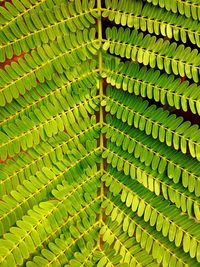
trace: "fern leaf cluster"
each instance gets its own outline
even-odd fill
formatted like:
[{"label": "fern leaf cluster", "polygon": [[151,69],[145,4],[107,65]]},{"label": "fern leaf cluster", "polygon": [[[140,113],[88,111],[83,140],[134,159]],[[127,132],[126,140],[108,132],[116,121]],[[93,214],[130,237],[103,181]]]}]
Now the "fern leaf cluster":
[{"label": "fern leaf cluster", "polygon": [[200,57],[199,53],[200,41],[200,6],[197,0],[104,0],[46,0],[0,1],[0,266],[5,267],[23,266],[32,267],[56,266],[75,267],[85,266],[110,267],[146,266],[151,267],[195,267],[200,265],[200,132],[199,126],[200,106]]},{"label": "fern leaf cluster", "polygon": [[107,90],[107,94],[106,106],[105,110],[113,115],[116,114],[116,117],[124,122],[128,122],[128,125],[133,125],[140,130],[145,132],[147,135],[151,135],[155,139],[157,139],[161,142],[165,143],[169,146],[173,146],[177,150],[181,149],[181,153],[187,153],[187,146],[191,155],[198,158],[199,152],[199,141],[200,131],[197,125],[190,126],[190,122],[183,122],[183,117],[177,117],[174,115],[170,115],[168,111],[163,111],[163,108],[158,108],[154,105],[149,105],[148,101],[144,101],[134,96],[131,97],[131,102],[129,95],[118,91],[116,91],[112,90]]},{"label": "fern leaf cluster", "polygon": [[165,73],[163,75],[159,70],[155,70],[145,67],[141,67],[138,63],[124,62],[126,63],[120,62],[120,63],[113,59],[106,62],[106,69],[103,75],[106,79],[108,83],[114,86],[118,89],[122,89],[131,93],[147,98],[152,99],[165,105],[167,104],[177,109],[181,109],[186,112],[190,109],[193,114],[200,114],[200,110],[199,89],[197,83],[189,83],[189,81],[182,82],[180,78],[177,78],[172,74],[169,75]]},{"label": "fern leaf cluster", "polygon": [[191,79],[195,82],[199,82],[199,59],[200,57],[197,49],[190,50],[192,49],[190,47],[186,47],[182,44],[178,45],[174,42],[170,43],[169,41],[162,38],[156,39],[156,37],[148,34],[144,36],[144,35],[141,31],[140,33],[136,30],[130,31],[130,28],[126,29],[113,27],[114,28],[107,28],[106,34],[107,40],[103,46],[104,50],[108,50],[112,54],[119,55],[122,57],[136,61],[152,68],[156,67],[161,70],[163,70],[168,74],[172,73],[179,76],[183,77],[185,76]]},{"label": "fern leaf cluster", "polygon": [[158,7],[154,7],[148,3],[144,5],[142,0],[140,1],[137,0],[133,1],[125,1],[121,0],[116,5],[116,1],[106,1],[106,6],[107,10],[104,11],[102,15],[109,18],[110,21],[114,20],[116,24],[120,24],[123,26],[127,26],[131,28],[140,29],[143,31],[147,31],[152,34],[160,35],[175,39],[175,41],[181,41],[185,44],[189,40],[192,44],[196,44],[199,48],[200,44],[199,34],[199,27],[198,23],[190,17],[186,18],[180,15],[174,14],[170,12],[166,12],[165,10]]},{"label": "fern leaf cluster", "polygon": [[[80,0],[78,5],[73,2],[69,2],[66,4],[64,0],[58,1],[51,1],[39,1],[34,5],[30,6],[28,11],[27,7],[18,1],[16,1],[13,5],[6,3],[7,10],[1,8],[2,20],[5,22],[2,22],[1,41],[3,45],[1,48],[1,62],[5,62],[5,58],[12,58],[13,54],[19,55],[23,52],[27,53],[31,50],[53,41],[60,36],[61,41],[60,42],[62,45],[62,41],[61,37],[70,33],[74,33],[78,30],[83,30],[91,27],[91,23],[95,24],[94,14],[97,15],[94,10],[95,1],[86,1],[82,4]],[[12,6],[12,8],[8,8]]]},{"label": "fern leaf cluster", "polygon": [[182,0],[178,1],[174,0],[170,1],[170,2],[166,0],[162,1],[163,0],[144,0],[156,6],[158,5],[159,6],[162,8],[164,8],[169,11],[173,11],[171,12],[176,13],[183,15],[187,18],[192,18],[199,21],[200,19],[200,8],[198,4],[198,1],[194,0],[188,0],[184,1]]}]

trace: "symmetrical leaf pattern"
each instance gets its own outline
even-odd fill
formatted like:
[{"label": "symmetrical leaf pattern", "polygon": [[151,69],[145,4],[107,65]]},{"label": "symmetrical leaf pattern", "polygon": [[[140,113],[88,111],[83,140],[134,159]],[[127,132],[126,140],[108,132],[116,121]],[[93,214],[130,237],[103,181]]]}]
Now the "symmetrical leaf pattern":
[{"label": "symmetrical leaf pattern", "polygon": [[0,0],[0,266],[5,267],[25,266],[30,267],[58,266],[73,267],[87,266],[108,267],[145,267],[195,267],[200,265],[200,134],[199,124],[200,108],[200,21],[200,3],[196,0],[44,0]]}]

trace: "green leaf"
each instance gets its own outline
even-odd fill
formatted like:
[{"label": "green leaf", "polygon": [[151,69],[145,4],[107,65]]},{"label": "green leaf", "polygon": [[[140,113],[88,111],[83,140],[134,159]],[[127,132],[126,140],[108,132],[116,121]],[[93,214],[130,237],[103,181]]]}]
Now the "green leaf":
[{"label": "green leaf", "polygon": [[98,261],[97,266],[98,267],[102,267],[106,265],[107,261],[107,260],[106,256],[104,256]]}]

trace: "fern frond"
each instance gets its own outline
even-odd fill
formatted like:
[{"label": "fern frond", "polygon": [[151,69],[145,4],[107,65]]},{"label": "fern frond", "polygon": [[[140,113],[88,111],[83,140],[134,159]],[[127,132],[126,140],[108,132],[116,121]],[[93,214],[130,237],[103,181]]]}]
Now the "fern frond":
[{"label": "fern frond", "polygon": [[[54,187],[69,176],[68,173],[78,172],[82,163],[85,167],[89,165],[92,166],[92,162],[96,157],[94,148],[89,151],[86,150],[81,143],[77,144],[80,150],[76,149],[76,145],[71,142],[70,141],[70,145],[75,147],[72,150],[74,155],[76,152],[76,160],[77,161],[73,162],[72,158],[68,157],[62,158],[54,164],[51,168],[43,167],[41,171],[37,171],[35,175],[27,177],[22,183],[22,185],[18,185],[15,190],[11,190],[9,198],[3,197],[4,201],[1,202],[0,206],[3,210],[3,213],[6,217],[7,221],[9,218],[9,223],[5,224],[5,217],[1,217],[0,223],[2,227],[0,229],[4,229],[3,233],[9,229],[16,221],[15,220],[19,219],[31,208],[36,204],[47,199],[48,194],[52,189]],[[56,194],[57,198],[60,199],[56,193],[57,192],[52,191],[52,195]],[[62,192],[59,191],[60,197],[62,196]],[[84,182],[81,186],[84,187]],[[86,181],[89,183],[89,180]]]},{"label": "fern frond", "polygon": [[[53,244],[53,242],[49,243],[48,248],[41,251],[42,256],[35,256],[32,261],[27,261],[27,266],[31,267],[32,266],[38,266],[38,264],[45,264],[46,266],[50,266],[53,264],[61,264],[67,266],[73,266],[79,264],[79,266],[84,266],[84,263],[87,263],[90,257],[92,256],[96,249],[96,247],[93,247],[93,244],[98,232],[97,223],[84,230],[84,232],[80,232],[79,237],[76,239],[73,238],[73,234],[71,237],[69,235],[64,238],[57,238]],[[70,230],[75,228],[72,228],[76,226],[72,225]],[[83,230],[85,228],[82,226]]]},{"label": "fern frond", "polygon": [[[22,255],[20,250],[21,244],[25,247],[30,250],[29,246],[31,241],[26,239],[27,234],[32,240],[32,249],[31,253],[37,251],[44,242],[48,242],[52,237],[58,236],[61,231],[64,227],[68,228],[70,226],[68,224],[76,218],[80,220],[82,218],[79,216],[84,216],[84,212],[87,212],[89,214],[93,213],[92,209],[96,209],[95,208],[98,198],[87,205],[82,207],[82,209],[73,216],[68,216],[66,212],[65,213],[64,220],[57,221],[63,217],[61,211],[56,213],[52,216],[53,215],[49,216],[49,212],[54,206],[49,207],[50,203],[39,204],[42,208],[35,209],[38,210],[30,212],[30,215],[26,216],[26,220],[20,221],[18,223],[20,226],[13,229],[15,244],[13,241],[9,241],[12,237],[9,235],[5,235],[5,239],[2,240],[1,244],[1,248],[3,247],[0,261],[6,263],[13,262],[11,263],[15,265],[19,265],[31,254]],[[65,205],[65,210],[70,211],[74,209],[68,206],[67,208]],[[22,227],[23,231],[20,235],[21,229]],[[43,239],[40,238],[40,234]],[[16,243],[16,237],[18,241]]]},{"label": "fern frond", "polygon": [[[28,212],[29,215],[24,217],[22,220],[17,222],[18,227],[12,228],[16,230],[11,232],[15,235],[19,232],[21,227],[23,227],[23,232],[21,237],[18,242],[13,243],[10,239],[10,235],[5,234],[0,245],[5,245],[9,242],[9,248],[4,255],[1,254],[1,261],[7,261],[11,256],[16,262],[16,264],[20,264],[15,256],[14,252],[20,244],[20,243],[25,242],[25,246],[29,245],[24,238],[28,232],[31,237],[34,244],[33,250],[36,251],[45,240],[49,240],[52,235],[54,236],[66,227],[66,229],[69,229],[69,224],[76,221],[83,212],[88,209],[88,216],[93,216],[95,212],[92,212],[91,207],[94,206],[95,207],[98,200],[97,193],[98,183],[94,183],[89,192],[86,186],[87,193],[93,198],[89,204],[84,200],[84,196],[78,195],[76,190],[74,190],[70,193],[66,191],[63,187],[57,189],[60,190],[64,189],[64,191],[58,200],[56,192],[53,193],[55,199],[42,204],[42,203],[38,206]],[[35,219],[38,215],[43,215],[37,223]],[[44,234],[44,230],[45,228],[49,230]],[[62,212],[64,207],[67,212]],[[55,213],[60,214],[59,217],[57,217]],[[43,239],[39,239],[41,234]],[[91,223],[94,223],[94,217]],[[37,237],[37,242],[34,241]],[[85,190],[82,187],[81,190]],[[4,248],[8,248],[6,245]],[[96,186],[96,191],[94,190]],[[32,221],[30,225],[30,220]],[[70,198],[70,194],[71,196],[71,201]],[[84,219],[87,221],[87,218]],[[35,230],[38,229],[38,232]],[[75,209],[77,212],[76,214]],[[92,170],[95,171],[95,169]]]},{"label": "fern frond", "polygon": [[11,267],[19,266],[36,267],[42,266],[89,267],[135,267],[197,267],[200,263],[200,171],[199,167],[200,155],[200,131],[199,127],[200,103],[199,91],[200,55],[199,5],[196,0],[104,0],[24,0],[0,1],[0,266]]},{"label": "fern frond", "polygon": [[96,61],[94,60],[90,62],[84,62],[80,65],[77,66],[66,71],[62,74],[53,74],[52,80],[46,82],[38,85],[34,88],[32,88],[28,91],[22,96],[20,96],[14,101],[4,107],[0,107],[0,117],[1,119],[0,126],[4,125],[3,124],[15,119],[19,116],[21,117],[23,113],[27,114],[29,110],[33,110],[36,106],[40,106],[48,100],[54,104],[55,98],[59,101],[62,106],[66,104],[64,98],[66,93],[77,94],[86,94],[91,93],[92,95],[96,95],[95,87],[98,77],[96,65]]},{"label": "fern frond", "polygon": [[107,117],[107,123],[102,131],[111,142],[114,143],[124,151],[126,151],[131,154],[142,163],[146,166],[150,166],[153,171],[157,171],[159,175],[160,174],[166,173],[169,178],[172,179],[175,184],[182,183],[184,187],[189,189],[189,192],[195,192],[196,196],[199,196],[200,192],[199,191],[200,186],[199,183],[199,163],[188,157],[179,152],[178,153],[172,149],[167,147],[163,144],[158,141],[153,139],[149,136],[142,132],[136,129],[131,129],[131,127],[112,117]]},{"label": "fern frond", "polygon": [[[38,9],[34,9],[34,12],[27,12],[14,23],[14,21],[5,26],[1,30],[1,41],[3,44],[0,48],[0,62],[4,62],[6,58],[12,58],[14,54],[19,55],[23,52],[27,53],[31,50],[48,43],[54,41],[56,38],[61,39],[62,34],[66,34],[70,32],[75,32],[78,30],[83,30],[86,28],[90,28],[91,24],[95,24],[95,20],[93,16],[96,14],[94,10],[94,4],[92,0],[87,6],[83,6],[80,1],[68,2],[62,1],[55,5],[50,8],[46,8],[43,10]],[[14,34],[7,34],[11,31]],[[76,3],[79,3],[80,5],[77,6]],[[77,11],[78,6],[80,8]]]},{"label": "fern frond", "polygon": [[143,0],[146,1],[153,4],[153,5],[157,5],[162,8],[165,8],[166,10],[171,11],[174,13],[178,13],[187,17],[188,18],[192,17],[195,20],[200,20],[200,10],[199,1],[197,0],[174,0],[170,1],[154,0]]},{"label": "fern frond", "polygon": [[116,117],[124,122],[127,121],[128,125],[133,126],[144,132],[148,135],[152,135],[154,139],[158,138],[160,142],[165,143],[169,146],[173,146],[177,150],[181,149],[182,153],[186,154],[188,148],[189,148],[190,155],[200,161],[199,157],[200,141],[199,142],[200,135],[200,131],[198,125],[193,125],[188,121],[183,122],[183,117],[177,117],[173,114],[170,115],[169,111],[158,108],[154,105],[149,105],[148,101],[143,101],[137,97],[128,95],[123,92],[120,92],[116,90],[112,90],[110,87],[107,89],[106,104],[106,111],[111,113],[112,115],[116,114]]},{"label": "fern frond", "polygon": [[[194,225],[194,221],[185,216],[182,215],[180,220],[180,213],[177,208],[171,205],[165,200],[161,197],[155,198],[153,194],[149,191],[144,189],[136,180],[132,180],[128,177],[118,176],[116,178],[112,176],[108,176],[108,180],[106,180],[106,186],[111,186],[112,183],[112,188],[117,187],[117,194],[121,194],[121,201],[127,204],[125,206],[131,207],[132,211],[137,213],[138,217],[143,217],[145,222],[149,222],[150,226],[155,226],[158,220],[158,216],[161,223],[157,226],[156,230],[160,232],[161,230],[163,236],[168,236],[170,242],[175,242],[175,238],[177,235],[177,233],[181,233],[182,239],[176,242],[176,247],[183,246],[184,252],[189,252],[190,248],[190,242],[197,244],[196,249],[199,241],[198,229],[197,231],[198,225]],[[115,193],[113,194],[116,195],[116,193],[113,189],[108,191]],[[196,255],[197,251],[193,251],[193,254]],[[193,246],[190,250],[194,250]]]},{"label": "fern frond", "polygon": [[120,24],[123,26],[133,27],[138,30],[147,31],[152,34],[160,35],[175,39],[175,41],[182,41],[183,43],[187,43],[188,39],[192,44],[196,44],[200,48],[200,37],[199,26],[198,22],[190,18],[186,18],[180,15],[177,15],[159,8],[155,7],[148,3],[143,6],[143,1],[134,0],[134,1],[129,0],[125,2],[122,0],[120,0],[116,7],[116,1],[106,1],[106,10],[102,14],[103,17],[108,17],[109,20],[114,20],[115,24]]},{"label": "fern frond", "polygon": [[173,73],[182,77],[186,76],[190,79],[194,79],[194,83],[199,81],[199,73],[200,69],[199,64],[199,60],[200,56],[197,49],[190,50],[192,49],[190,47],[186,47],[182,44],[178,45],[174,42],[170,44],[170,42],[161,38],[158,39],[154,36],[148,34],[144,36],[144,34],[140,33],[136,30],[131,31],[128,29],[118,28],[114,27],[112,28],[106,28],[106,40],[103,46],[103,50],[109,50],[111,54],[120,55],[121,57],[130,58],[134,61],[148,65],[152,68],[156,67],[161,70],[164,70],[167,74]]},{"label": "fern frond", "polygon": [[[48,109],[44,107],[42,110],[36,108],[32,114],[35,114],[29,118],[24,116],[20,126],[20,120],[17,121],[17,124],[11,123],[12,127],[11,129],[5,126],[3,128],[4,132],[1,132],[1,135],[5,138],[1,140],[0,149],[0,154],[2,159],[5,160],[8,156],[12,156],[18,154],[21,150],[26,151],[27,149],[39,144],[40,140],[41,139],[45,141],[47,137],[51,137],[55,135],[59,132],[63,132],[70,125],[72,125],[72,131],[75,131],[77,134],[82,130],[75,124],[82,120],[82,116],[87,118],[87,112],[94,114],[94,110],[98,110],[99,101],[98,97],[92,97],[83,103],[79,100],[79,103],[74,102],[71,108],[67,106],[65,112],[63,109],[59,110],[57,105],[57,111],[55,115],[55,110],[53,110],[53,114],[51,114],[51,108],[50,104]],[[13,138],[13,131],[17,133],[17,137]],[[22,124],[24,120],[27,124]],[[82,113],[79,111],[82,110]],[[30,120],[33,119],[33,122]]]},{"label": "fern frond", "polygon": [[24,4],[18,1],[14,1],[13,3],[6,2],[5,5],[6,9],[2,7],[1,8],[1,27],[0,29],[7,27],[11,24],[13,24],[15,21],[16,20],[23,16],[27,13],[31,13],[31,11],[38,10],[48,6],[49,5],[55,5],[55,3],[53,3],[57,1],[48,0],[46,1],[42,0],[38,0],[40,1],[34,1],[34,3],[33,3],[30,1],[25,1]]},{"label": "fern frond", "polygon": [[[151,253],[152,257],[159,263],[166,265],[170,262],[173,264],[179,264],[185,266],[189,265],[190,266],[198,266],[198,263],[196,262],[177,248],[170,242],[158,232],[152,229],[152,227],[150,226],[133,212],[131,209],[121,202],[119,195],[114,197],[109,196],[105,200],[102,205],[103,208],[106,208],[107,216],[110,215],[112,220],[117,222],[118,224],[122,224],[124,232],[128,232],[130,238],[135,234],[136,242],[140,244],[145,243],[144,248],[149,255]],[[117,212],[118,213],[117,217],[112,219],[112,215]]]},{"label": "fern frond", "polygon": [[175,78],[175,75],[161,74],[159,70],[150,69],[146,67],[142,67],[137,63],[133,63],[128,61],[124,62],[119,62],[114,59],[106,60],[105,64],[103,76],[106,80],[108,84],[110,84],[118,89],[122,89],[131,93],[152,99],[157,102],[161,102],[162,105],[168,104],[175,107],[177,109],[181,109],[186,112],[190,109],[192,113],[200,115],[200,109],[199,88],[196,83],[189,83],[188,81],[182,82],[180,78]]},{"label": "fern frond", "polygon": [[[183,188],[179,185],[176,186],[169,181],[165,175],[162,176],[148,168],[144,168],[138,161],[131,157],[127,154],[123,153],[123,156],[121,155],[119,150],[116,149],[112,150],[108,149],[103,152],[103,158],[106,158],[107,163],[111,164],[113,168],[116,168],[116,173],[122,171],[126,175],[130,175],[132,179],[135,179],[145,187],[147,188],[157,196],[162,195],[166,200],[170,200],[170,202],[175,204],[177,208],[181,208],[182,212],[186,213],[190,216],[194,216],[198,221],[199,219],[200,212],[200,207],[198,198],[191,194],[190,194]],[[113,183],[113,187],[109,189],[115,193],[118,193],[117,186],[116,188]],[[103,176],[102,179],[108,179]]]},{"label": "fern frond", "polygon": [[73,133],[72,137],[66,134],[60,135],[59,134],[57,140],[56,138],[52,140],[50,139],[48,143],[44,142],[40,142],[38,146],[33,149],[28,149],[27,153],[20,154],[13,158],[13,161],[8,162],[1,168],[0,173],[2,178],[1,181],[1,197],[5,194],[9,194],[13,187],[15,188],[26,180],[32,175],[35,175],[37,171],[39,171],[45,166],[49,168],[61,161],[68,152],[68,149],[72,148],[73,143],[77,145],[79,140],[83,144],[85,145],[88,150],[92,148],[95,143],[95,139],[98,138],[99,126],[98,124],[93,124],[90,126],[84,125],[85,128],[78,134]]},{"label": "fern frond", "polygon": [[[152,255],[148,255],[146,251],[142,249],[142,248],[137,242],[134,236],[129,237],[130,232],[128,233],[125,232],[123,235],[123,231],[122,226],[121,226],[114,222],[113,223],[111,219],[107,219],[105,224],[104,225],[101,229],[100,234],[102,234],[102,237],[104,241],[114,248],[116,255],[118,255],[122,256],[121,263],[127,264],[127,266],[148,266],[148,264],[155,267],[159,265],[153,260]],[[113,215],[117,216],[116,212],[117,210],[115,207],[115,213],[113,209]],[[112,216],[113,220],[114,216]]]},{"label": "fern frond", "polygon": [[[95,29],[79,31],[79,39],[77,39],[76,35],[72,33],[61,38],[60,41],[64,49],[60,48],[58,43],[53,43],[52,41],[52,46],[46,45],[37,49],[37,54],[34,49],[31,54],[26,54],[24,59],[19,59],[18,64],[15,65],[20,74],[20,78],[13,74],[12,66],[8,66],[5,70],[0,70],[0,75],[2,78],[2,83],[0,91],[0,105],[4,107],[6,103],[10,103],[14,97],[14,99],[18,98],[20,94],[24,95],[26,91],[31,89],[31,87],[37,87],[37,79],[39,82],[43,82],[46,80],[51,80],[54,72],[57,71],[60,75],[65,71],[63,70],[68,70],[70,66],[73,67],[77,64],[79,64],[89,58],[89,59],[93,57],[97,52],[99,45],[97,40],[95,40]],[[71,42],[68,40],[70,39],[74,40]],[[22,66],[26,67],[25,71]],[[22,82],[25,84],[21,87]]]}]

